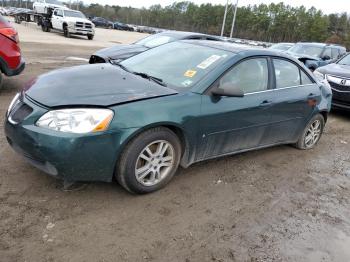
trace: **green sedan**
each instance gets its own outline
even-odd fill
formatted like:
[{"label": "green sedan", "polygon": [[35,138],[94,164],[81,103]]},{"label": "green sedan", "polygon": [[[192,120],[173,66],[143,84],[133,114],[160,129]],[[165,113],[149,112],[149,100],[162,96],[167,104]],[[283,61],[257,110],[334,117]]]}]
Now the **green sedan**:
[{"label": "green sedan", "polygon": [[172,179],[179,165],[185,168],[196,162],[208,159],[281,144],[292,144],[301,149],[312,149],[320,140],[331,104],[332,92],[327,82],[320,82],[297,59],[269,50],[253,49],[222,42],[200,41],[193,40],[174,42],[152,49],[117,64],[100,64],[80,66],[53,71],[38,77],[26,85],[21,93],[14,98],[8,109],[5,126],[6,137],[12,148],[20,154],[34,166],[55,177],[63,179],[66,184],[75,182],[94,181],[112,182],[113,176],[127,190],[133,193],[150,193],[163,187]]}]

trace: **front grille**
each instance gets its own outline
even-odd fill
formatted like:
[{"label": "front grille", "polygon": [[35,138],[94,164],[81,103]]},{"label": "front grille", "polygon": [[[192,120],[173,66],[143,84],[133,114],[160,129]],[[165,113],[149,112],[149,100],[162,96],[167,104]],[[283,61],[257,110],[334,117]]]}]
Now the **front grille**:
[{"label": "front grille", "polygon": [[329,81],[328,81],[332,88],[333,88],[339,91],[350,92],[350,87],[348,86],[340,85],[336,83]]},{"label": "front grille", "polygon": [[106,63],[105,59],[102,58],[98,56],[92,55],[90,58],[89,63],[92,64],[102,63]]},{"label": "front grille", "polygon": [[75,28],[81,28],[92,29],[92,24],[90,23],[76,22],[75,26],[77,27]]},{"label": "front grille", "polygon": [[11,122],[16,124],[21,122],[33,112],[33,109],[29,106],[22,102],[20,102],[14,107],[9,116],[9,119]]}]

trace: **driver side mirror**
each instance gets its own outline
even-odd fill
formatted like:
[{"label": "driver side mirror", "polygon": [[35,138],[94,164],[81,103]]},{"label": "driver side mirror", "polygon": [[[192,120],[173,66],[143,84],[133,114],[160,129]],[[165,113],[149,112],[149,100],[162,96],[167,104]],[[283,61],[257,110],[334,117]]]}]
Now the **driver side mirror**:
[{"label": "driver side mirror", "polygon": [[244,97],[244,93],[243,90],[237,87],[230,86],[230,84],[224,84],[224,85],[220,87],[216,87],[211,93],[215,96],[219,96],[224,97],[222,96],[231,97]]},{"label": "driver side mirror", "polygon": [[327,61],[325,60],[329,60],[332,58],[330,56],[326,55],[322,57],[322,60]]}]

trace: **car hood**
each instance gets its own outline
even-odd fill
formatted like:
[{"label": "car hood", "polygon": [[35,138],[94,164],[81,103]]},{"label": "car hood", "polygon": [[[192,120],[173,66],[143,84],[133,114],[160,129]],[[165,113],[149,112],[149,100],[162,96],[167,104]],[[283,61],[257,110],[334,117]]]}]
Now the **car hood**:
[{"label": "car hood", "polygon": [[350,66],[346,65],[342,65],[333,63],[323,67],[318,68],[318,72],[319,71],[324,74],[328,74],[342,77],[349,78],[350,78]]},{"label": "car hood", "polygon": [[66,17],[64,18],[66,22],[75,22],[73,23],[80,22],[87,23],[91,24],[93,23],[89,20],[85,18],[70,17]]},{"label": "car hood", "polygon": [[120,59],[125,59],[132,56],[145,51],[149,49],[148,48],[144,46],[135,44],[125,45],[120,44],[112,47],[107,48],[97,51],[94,55],[101,57],[105,59],[113,59],[111,60]]},{"label": "car hood", "polygon": [[286,53],[298,59],[299,61],[300,59],[303,60],[303,59],[312,60],[319,61],[320,59],[320,58],[315,57],[304,54],[301,54],[290,52],[287,51]]},{"label": "car hood", "polygon": [[177,94],[175,90],[161,86],[153,82],[136,75],[127,72],[116,66],[109,64],[96,64],[94,65],[86,65],[63,69],[56,70],[40,76],[28,84],[24,89],[25,94],[33,100],[47,107],[60,107],[76,105],[82,105],[107,106],[162,96]]}]

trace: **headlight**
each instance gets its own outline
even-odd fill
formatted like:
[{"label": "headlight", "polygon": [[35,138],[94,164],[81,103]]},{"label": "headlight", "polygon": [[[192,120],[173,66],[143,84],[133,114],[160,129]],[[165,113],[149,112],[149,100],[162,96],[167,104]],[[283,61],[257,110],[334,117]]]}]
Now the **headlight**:
[{"label": "headlight", "polygon": [[20,101],[19,102],[20,93],[17,93],[11,102],[8,109],[7,113],[7,117],[8,117],[10,113],[15,106],[15,105],[19,103]]},{"label": "headlight", "polygon": [[316,70],[313,72],[316,78],[322,81],[323,80],[327,79],[326,78],[325,74],[322,73]]},{"label": "headlight", "polygon": [[82,108],[80,109],[68,109],[56,110],[50,111],[43,115],[36,123],[37,126],[40,127],[62,132],[84,134],[82,133],[87,133],[98,132],[103,131],[107,129],[114,115],[113,111],[108,109],[87,109]]}]

